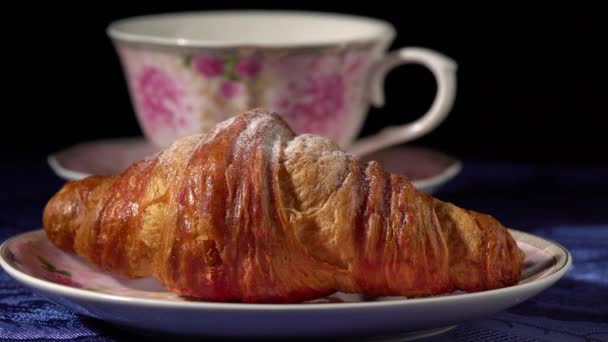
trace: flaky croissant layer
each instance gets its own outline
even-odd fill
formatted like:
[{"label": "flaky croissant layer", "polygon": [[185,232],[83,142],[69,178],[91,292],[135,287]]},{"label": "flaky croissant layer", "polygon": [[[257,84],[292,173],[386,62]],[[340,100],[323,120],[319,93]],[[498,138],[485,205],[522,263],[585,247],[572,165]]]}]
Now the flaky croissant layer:
[{"label": "flaky croissant layer", "polygon": [[371,296],[424,296],[450,292],[457,289],[472,292],[509,286],[518,282],[524,256],[506,229],[490,216],[462,209],[417,191],[405,177],[387,173],[375,161],[362,166],[354,156],[344,153],[328,139],[313,135],[295,135],[279,116],[253,110],[220,124],[208,134],[182,138],[165,151],[134,164],[118,177],[88,177],[81,181],[69,182],[47,203],[42,221],[48,238],[62,250],[76,253],[101,269],[130,278],[153,275],[169,290],[185,295],[215,301],[272,302],[297,302],[321,297],[336,291],[360,293]]}]

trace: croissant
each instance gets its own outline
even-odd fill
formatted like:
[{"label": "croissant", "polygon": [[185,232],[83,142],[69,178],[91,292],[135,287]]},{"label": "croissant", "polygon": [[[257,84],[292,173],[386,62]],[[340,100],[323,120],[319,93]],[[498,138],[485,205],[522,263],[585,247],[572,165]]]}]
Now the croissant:
[{"label": "croissant", "polygon": [[106,271],[131,278],[153,276],[170,291],[187,296],[214,301],[271,302],[296,302],[314,299],[339,291],[375,296],[426,296],[461,290],[472,292],[510,286],[519,280],[524,256],[507,230],[491,216],[459,208],[418,191],[404,176],[386,173],[376,161],[362,166],[355,156],[342,152],[332,141],[317,135],[296,135],[279,116],[266,114],[263,110],[253,110],[221,123],[207,135],[195,135],[178,140],[169,149],[134,164],[119,176],[103,177],[95,176],[67,183],[46,205],[43,217],[44,228],[51,242],[64,251],[78,254],[90,263]]}]

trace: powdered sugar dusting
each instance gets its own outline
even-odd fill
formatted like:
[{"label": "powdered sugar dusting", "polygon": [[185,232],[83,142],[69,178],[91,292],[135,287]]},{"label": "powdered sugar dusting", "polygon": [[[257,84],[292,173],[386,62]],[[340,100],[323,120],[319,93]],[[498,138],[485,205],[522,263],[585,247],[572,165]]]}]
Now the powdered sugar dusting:
[{"label": "powdered sugar dusting", "polygon": [[288,142],[285,151],[288,158],[297,154],[309,154],[313,155],[317,158],[329,159],[330,162],[335,162],[338,167],[342,167],[342,163],[350,156],[344,152],[340,150],[338,145],[330,139],[322,136],[310,134],[305,134],[294,137],[295,138]]},{"label": "powdered sugar dusting", "polygon": [[337,145],[329,139],[321,136],[306,134],[296,137],[287,143],[285,150],[285,158],[284,165],[296,192],[296,196],[300,199],[301,210],[305,211],[323,207],[332,194],[337,190],[348,176],[351,170],[350,165],[354,157],[341,151]]},{"label": "powdered sugar dusting", "polygon": [[174,163],[176,160],[176,158],[180,158],[184,157],[183,152],[181,152],[185,149],[190,150],[194,146],[200,142],[203,136],[202,134],[197,134],[182,138],[174,142],[169,148],[162,152],[158,155],[159,163],[165,165]]},{"label": "powdered sugar dusting", "polygon": [[171,179],[176,176],[179,171],[185,168],[181,166],[186,164],[190,157],[192,151],[202,139],[203,135],[201,134],[194,135],[182,138],[176,141],[166,150],[158,154],[158,164],[162,169],[165,174],[165,179]]},{"label": "powdered sugar dusting", "polygon": [[238,138],[235,143],[235,150],[245,149],[252,144],[256,135],[260,129],[264,127],[264,124],[268,124],[273,117],[269,115],[255,113],[251,119],[248,123],[246,127],[240,134]]}]

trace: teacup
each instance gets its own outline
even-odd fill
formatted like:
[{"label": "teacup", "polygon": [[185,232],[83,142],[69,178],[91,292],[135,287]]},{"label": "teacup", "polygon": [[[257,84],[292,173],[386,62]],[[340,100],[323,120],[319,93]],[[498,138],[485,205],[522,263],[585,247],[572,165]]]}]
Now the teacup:
[{"label": "teacup", "polygon": [[[418,47],[401,48],[387,55],[386,51],[395,36],[395,29],[387,22],[370,18],[340,14],[282,11],[215,11],[207,12],[151,15],[120,20],[110,24],[108,30],[122,62],[132,101],[141,127],[146,137],[161,149],[180,137],[209,130],[222,121],[253,107],[263,107],[282,115],[296,133],[313,133],[327,136],[352,153],[361,155],[392,145],[415,139],[431,131],[445,119],[453,104],[456,85],[456,64],[450,59],[434,51]],[[383,83],[387,72],[400,64],[417,63],[430,69],[437,81],[437,94],[429,111],[415,122],[386,128],[374,136],[356,140],[370,105],[383,106]]]}]

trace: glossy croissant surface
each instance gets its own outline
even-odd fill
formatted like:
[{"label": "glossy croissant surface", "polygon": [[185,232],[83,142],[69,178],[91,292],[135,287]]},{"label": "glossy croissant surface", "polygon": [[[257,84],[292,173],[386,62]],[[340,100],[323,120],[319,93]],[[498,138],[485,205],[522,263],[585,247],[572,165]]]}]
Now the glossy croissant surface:
[{"label": "glossy croissant surface", "polygon": [[509,286],[518,282],[524,256],[507,230],[490,216],[459,208],[417,191],[405,177],[385,172],[378,163],[360,164],[357,158],[341,151],[328,139],[314,135],[295,135],[279,116],[253,110],[220,124],[208,134],[183,138],[164,151],[134,164],[118,177],[92,177],[68,183],[48,202],[44,212],[43,223],[48,238],[63,251],[76,253],[103,270],[127,277],[154,276],[170,291],[211,301],[275,302],[297,302],[321,297],[336,291],[361,293],[370,296],[425,296],[460,290],[473,292]]}]

